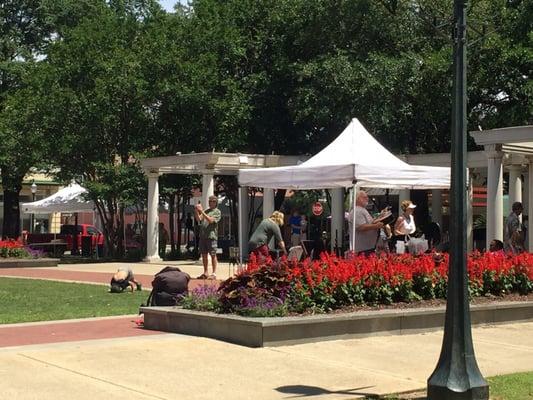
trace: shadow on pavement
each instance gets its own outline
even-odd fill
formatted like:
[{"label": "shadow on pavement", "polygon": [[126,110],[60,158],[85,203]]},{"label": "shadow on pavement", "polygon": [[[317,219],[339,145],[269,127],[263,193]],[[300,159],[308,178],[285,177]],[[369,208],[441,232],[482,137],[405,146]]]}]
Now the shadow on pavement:
[{"label": "shadow on pavement", "polygon": [[310,397],[313,396],[326,395],[330,394],[332,395],[336,395],[365,396],[369,398],[379,399],[379,395],[372,393],[364,392],[360,391],[374,386],[369,386],[351,389],[335,391],[331,391],[320,387],[303,385],[289,385],[287,386],[282,386],[275,389],[277,391],[286,394],[291,394],[295,395],[288,398]]}]

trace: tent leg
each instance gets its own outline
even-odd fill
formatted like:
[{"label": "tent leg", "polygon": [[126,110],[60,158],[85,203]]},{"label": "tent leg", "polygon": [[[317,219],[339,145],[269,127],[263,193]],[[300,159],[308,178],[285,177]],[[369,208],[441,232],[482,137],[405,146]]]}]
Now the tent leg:
[{"label": "tent leg", "polygon": [[239,270],[243,263],[243,253],[244,247],[243,232],[244,210],[243,212],[244,192],[243,187],[239,186],[238,191],[238,232],[239,254]]},{"label": "tent leg", "polygon": [[353,184],[352,203],[353,210],[352,221],[352,238],[351,249],[353,253],[354,256],[355,254],[355,248],[356,241],[355,237],[356,233],[356,227],[355,223],[356,219],[356,202],[357,192],[359,187],[357,183],[358,182],[354,180]]}]

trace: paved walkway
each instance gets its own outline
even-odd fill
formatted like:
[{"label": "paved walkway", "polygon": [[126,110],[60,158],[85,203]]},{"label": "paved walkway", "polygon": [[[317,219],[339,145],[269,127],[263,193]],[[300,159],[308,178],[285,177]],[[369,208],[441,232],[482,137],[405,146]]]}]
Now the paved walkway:
[{"label": "paved walkway", "polygon": [[[22,268],[0,268],[0,276],[9,277],[17,277],[54,280],[63,281],[82,282],[102,284],[109,284],[111,276],[119,267],[130,267],[133,269],[136,279],[141,282],[144,288],[151,289],[151,284],[154,275],[168,264],[120,263],[96,263],[94,264],[67,264],[56,267]],[[203,267],[192,262],[171,262],[167,265],[176,266],[189,274],[193,277],[188,288],[192,289],[203,284],[216,284],[216,281],[206,280],[198,280],[194,278],[202,273]],[[227,264],[223,263],[219,269],[218,280],[226,279],[233,270],[228,268]]]},{"label": "paved walkway", "polygon": [[[222,399],[282,399],[301,398],[324,399],[352,399],[370,395],[409,391],[423,388],[437,361],[442,341],[442,332],[397,336],[380,336],[270,348],[252,349],[205,338],[140,330],[134,322],[136,315],[91,319],[8,325],[0,326],[0,380],[2,384],[2,397],[14,400],[61,400],[75,397],[80,400],[119,399],[129,400]],[[482,373],[486,376],[533,370],[533,322],[479,327],[473,329],[476,354]],[[121,265],[131,264],[108,263],[85,265],[68,265],[57,268],[1,269],[0,275],[81,281],[107,284],[111,273]],[[134,264],[133,268],[140,280],[148,287],[154,273],[161,269],[163,265]],[[194,276],[203,270],[199,265],[179,265]],[[192,281],[195,286],[203,281]]]},{"label": "paved walkway", "polygon": [[[74,271],[56,270],[40,268],[11,268],[9,269],[0,269],[0,277],[16,277],[42,279],[60,281],[104,284],[108,285],[110,281],[113,272],[107,273],[92,272]],[[153,279],[153,275],[145,275],[135,274],[135,278],[140,282],[145,289],[151,289],[151,283]],[[190,279],[189,288],[191,290],[198,286],[206,284],[211,285],[219,284],[220,280],[216,281],[208,280]]]},{"label": "paved walkway", "polygon": [[[442,331],[423,334],[374,337],[314,343],[272,348],[251,349],[210,339],[180,335],[161,335],[8,348],[0,349],[0,380],[2,384],[2,397],[14,400],[66,400],[75,397],[79,400],[120,399],[134,400],[219,399],[243,400],[298,399],[355,399],[363,396],[413,390],[425,387],[427,378],[436,366],[442,340]],[[533,370],[533,323],[478,327],[473,330],[477,359],[482,372],[485,376]]]},{"label": "paved walkway", "polygon": [[93,318],[35,323],[31,323],[0,325],[0,348],[14,346],[20,346],[51,343],[68,342],[88,340],[151,335],[158,334],[161,332],[146,330],[138,327],[134,321],[140,318],[136,315],[129,316]]}]

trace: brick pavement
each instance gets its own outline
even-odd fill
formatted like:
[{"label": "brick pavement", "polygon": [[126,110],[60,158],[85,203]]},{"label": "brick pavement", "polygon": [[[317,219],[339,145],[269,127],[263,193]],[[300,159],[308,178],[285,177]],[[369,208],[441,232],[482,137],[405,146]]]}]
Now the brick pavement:
[{"label": "brick pavement", "polygon": [[138,327],[134,320],[138,319],[138,316],[118,317],[110,317],[72,321],[53,321],[46,323],[34,323],[6,325],[0,325],[0,348],[4,347],[66,342],[89,340],[151,335],[158,334],[161,332],[145,330]]}]

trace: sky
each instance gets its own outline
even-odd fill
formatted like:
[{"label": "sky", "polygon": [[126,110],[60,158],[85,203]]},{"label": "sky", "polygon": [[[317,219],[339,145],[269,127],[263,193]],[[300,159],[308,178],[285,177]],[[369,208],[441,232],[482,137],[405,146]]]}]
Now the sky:
[{"label": "sky", "polygon": [[174,5],[179,2],[186,3],[186,0],[159,0],[159,1],[161,5],[166,11],[173,12],[174,10]]}]

